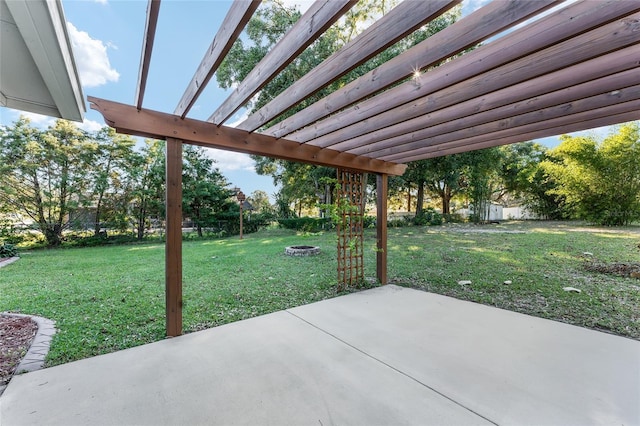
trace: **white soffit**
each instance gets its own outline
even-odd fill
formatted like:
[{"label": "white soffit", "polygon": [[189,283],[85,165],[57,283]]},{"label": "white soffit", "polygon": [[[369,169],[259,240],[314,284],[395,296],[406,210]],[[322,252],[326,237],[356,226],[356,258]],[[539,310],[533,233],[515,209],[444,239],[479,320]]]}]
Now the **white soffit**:
[{"label": "white soffit", "polygon": [[0,105],[20,110],[82,122],[86,111],[82,90],[67,31],[61,2],[53,0],[0,0]]}]

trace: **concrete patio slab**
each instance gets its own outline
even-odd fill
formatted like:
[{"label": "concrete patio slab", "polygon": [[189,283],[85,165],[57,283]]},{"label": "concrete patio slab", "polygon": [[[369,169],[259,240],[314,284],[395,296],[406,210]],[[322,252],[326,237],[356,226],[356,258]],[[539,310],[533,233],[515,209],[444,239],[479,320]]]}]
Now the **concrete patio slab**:
[{"label": "concrete patio slab", "polygon": [[66,425],[151,424],[157,425],[234,424],[368,424],[640,424],[640,342],[396,286],[386,286],[110,354],[16,376],[0,399],[0,422],[4,425],[62,424]]},{"label": "concrete patio slab", "polygon": [[640,342],[582,328],[433,294],[392,286],[379,288],[293,309],[292,313],[344,342],[389,365],[498,424],[567,425],[640,425]]}]

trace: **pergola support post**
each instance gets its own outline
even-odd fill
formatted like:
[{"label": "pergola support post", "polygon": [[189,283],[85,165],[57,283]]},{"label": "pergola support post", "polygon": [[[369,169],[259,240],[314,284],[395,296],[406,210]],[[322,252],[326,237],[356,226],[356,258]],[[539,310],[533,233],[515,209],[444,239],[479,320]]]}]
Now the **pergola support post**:
[{"label": "pergola support post", "polygon": [[388,187],[388,174],[378,174],[376,187],[377,191],[376,197],[377,209],[377,216],[376,221],[377,235],[376,276],[379,283],[383,285],[388,284],[387,275],[387,209]]},{"label": "pergola support post", "polygon": [[166,304],[166,333],[168,337],[174,337],[182,334],[182,140],[166,138],[166,235],[165,258],[165,282]]}]

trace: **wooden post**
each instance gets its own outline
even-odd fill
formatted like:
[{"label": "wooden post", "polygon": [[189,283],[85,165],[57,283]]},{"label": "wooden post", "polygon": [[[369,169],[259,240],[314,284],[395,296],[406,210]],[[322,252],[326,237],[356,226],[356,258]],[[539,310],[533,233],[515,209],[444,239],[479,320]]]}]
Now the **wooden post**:
[{"label": "wooden post", "polygon": [[376,222],[377,232],[377,246],[376,273],[377,279],[380,284],[387,284],[387,209],[388,187],[388,175],[384,174],[377,174],[377,218]]},{"label": "wooden post", "polygon": [[165,258],[165,281],[166,303],[166,334],[170,337],[182,335],[182,140],[167,138],[166,143],[166,235]]}]

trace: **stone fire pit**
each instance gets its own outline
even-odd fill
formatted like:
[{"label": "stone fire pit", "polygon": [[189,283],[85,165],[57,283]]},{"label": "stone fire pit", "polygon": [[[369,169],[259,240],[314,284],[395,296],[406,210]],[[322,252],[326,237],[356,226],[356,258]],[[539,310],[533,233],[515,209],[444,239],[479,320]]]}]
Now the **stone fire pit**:
[{"label": "stone fire pit", "polygon": [[320,254],[320,247],[312,246],[301,245],[299,246],[290,246],[285,248],[285,254],[291,256],[309,256],[316,255]]}]

